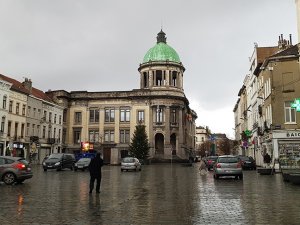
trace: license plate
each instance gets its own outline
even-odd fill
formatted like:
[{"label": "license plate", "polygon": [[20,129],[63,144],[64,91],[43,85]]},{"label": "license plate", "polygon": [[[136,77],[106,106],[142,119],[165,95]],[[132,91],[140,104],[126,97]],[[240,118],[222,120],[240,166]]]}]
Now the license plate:
[{"label": "license plate", "polygon": [[78,168],[83,168],[83,166],[78,166]]},{"label": "license plate", "polygon": [[48,167],[53,167],[49,165]]}]

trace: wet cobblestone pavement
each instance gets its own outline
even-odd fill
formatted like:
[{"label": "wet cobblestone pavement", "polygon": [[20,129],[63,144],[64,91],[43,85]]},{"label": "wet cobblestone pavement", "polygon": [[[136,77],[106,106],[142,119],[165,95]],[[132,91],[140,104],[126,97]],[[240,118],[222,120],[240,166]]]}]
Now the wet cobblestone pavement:
[{"label": "wet cobblestone pavement", "polygon": [[280,174],[269,176],[260,175],[253,171],[244,171],[244,180],[224,179],[214,180],[211,172],[203,176],[199,174],[197,165],[193,167],[184,167],[178,164],[145,165],[140,172],[120,172],[120,166],[104,166],[103,175],[100,194],[88,194],[89,172],[64,170],[60,172],[54,171],[44,172],[40,166],[33,167],[34,177],[20,185],[8,186],[0,183],[0,225],[13,224],[31,225],[50,224],[70,224],[74,225],[93,224],[113,225],[118,224],[126,225],[133,224],[151,224],[174,225],[209,224],[300,224],[300,186],[284,183]]}]

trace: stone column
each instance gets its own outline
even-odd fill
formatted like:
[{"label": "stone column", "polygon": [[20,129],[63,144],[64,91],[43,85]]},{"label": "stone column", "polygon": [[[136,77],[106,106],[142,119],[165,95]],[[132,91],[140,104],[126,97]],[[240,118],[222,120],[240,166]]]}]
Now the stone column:
[{"label": "stone column", "polygon": [[169,70],[166,70],[166,86],[169,87],[170,85],[170,75]]},{"label": "stone column", "polygon": [[183,149],[180,147],[183,145],[184,137],[183,120],[185,119],[184,116],[185,116],[183,112],[183,108],[179,108],[179,115],[178,122],[179,126],[178,139],[178,149],[176,149],[178,153],[182,158],[184,155]]},{"label": "stone column", "polygon": [[170,143],[170,108],[171,107],[167,106],[165,108],[165,127],[164,125],[165,132],[165,136],[164,140],[165,138],[164,149],[164,153],[169,159],[172,155],[172,151],[171,153],[172,147]]},{"label": "stone column", "polygon": [[153,86],[153,72],[151,69],[149,72],[148,80],[149,84],[149,88],[152,88]]},{"label": "stone column", "polygon": [[149,118],[148,122],[149,130],[149,135],[148,139],[149,137],[150,151],[150,157],[153,157],[155,154],[155,144],[154,146],[155,142],[155,133],[153,129],[153,107],[151,106],[149,106]]}]

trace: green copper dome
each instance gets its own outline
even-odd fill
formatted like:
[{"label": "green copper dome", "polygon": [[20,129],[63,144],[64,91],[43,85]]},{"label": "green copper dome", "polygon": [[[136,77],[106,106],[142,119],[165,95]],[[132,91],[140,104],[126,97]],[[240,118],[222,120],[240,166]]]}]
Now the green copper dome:
[{"label": "green copper dome", "polygon": [[180,63],[180,59],[176,51],[166,43],[166,39],[165,34],[162,30],[158,33],[157,40],[157,44],[149,50],[148,51],[144,57],[143,62],[144,63],[151,61],[170,61]]}]

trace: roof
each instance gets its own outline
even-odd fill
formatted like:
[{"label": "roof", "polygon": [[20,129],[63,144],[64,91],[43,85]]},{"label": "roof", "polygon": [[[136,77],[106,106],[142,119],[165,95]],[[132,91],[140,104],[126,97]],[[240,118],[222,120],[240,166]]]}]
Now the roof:
[{"label": "roof", "polygon": [[153,47],[148,50],[143,59],[143,63],[146,63],[150,61],[170,61],[180,63],[180,59],[179,56],[175,50],[170,46],[166,43],[166,39],[165,34],[162,30],[158,33],[157,40],[157,44]]},{"label": "roof", "polygon": [[22,93],[26,95],[31,95],[37,98],[47,101],[52,102],[51,98],[50,98],[42,91],[33,87],[32,88],[31,93],[24,85],[24,84],[16,80],[6,76],[2,74],[0,74],[0,79],[4,80],[10,83],[12,83],[12,85],[11,89],[18,92]]},{"label": "roof", "polygon": [[291,46],[291,47],[284,50],[278,53],[271,56],[272,57],[288,56],[297,56],[299,55],[298,46],[299,45],[295,45]]}]

